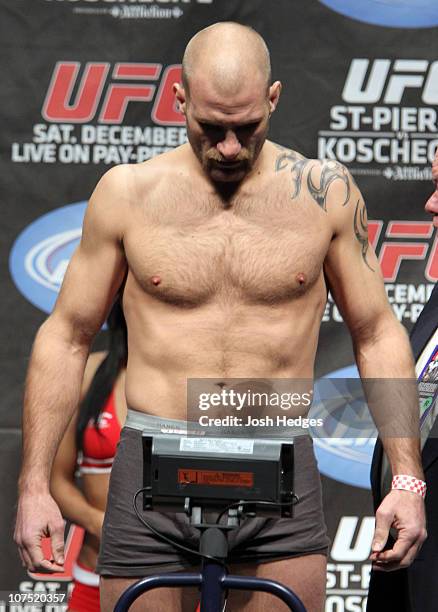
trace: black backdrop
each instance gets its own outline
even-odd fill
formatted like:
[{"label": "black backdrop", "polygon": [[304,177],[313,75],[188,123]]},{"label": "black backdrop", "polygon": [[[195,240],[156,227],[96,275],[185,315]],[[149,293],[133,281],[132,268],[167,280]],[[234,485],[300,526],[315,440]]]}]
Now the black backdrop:
[{"label": "black backdrop", "polygon": [[[410,329],[438,277],[438,249],[431,223],[422,208],[431,190],[430,164],[436,147],[438,94],[437,11],[432,2],[424,2],[423,10],[430,18],[427,28],[414,2],[394,2],[389,18],[373,0],[359,0],[354,18],[343,15],[343,0],[274,0],[171,0],[1,0],[0,37],[2,86],[1,175],[2,228],[1,233],[2,340],[0,348],[2,393],[0,412],[0,474],[2,485],[0,590],[35,590],[61,592],[67,588],[72,555],[78,544],[78,533],[70,531],[71,551],[65,576],[29,576],[21,567],[11,536],[19,465],[22,388],[33,335],[51,309],[68,259],[78,239],[84,205],[100,175],[111,165],[125,161],[135,163],[185,141],[184,127],[173,106],[169,84],[178,72],[183,50],[189,38],[199,29],[216,21],[234,20],[254,27],[264,36],[271,50],[274,76],[285,85],[279,107],[273,117],[270,138],[312,157],[336,157],[351,169],[365,197],[370,220],[370,234],[380,258],[389,297],[400,320]],[[329,564],[327,611],[364,610],[369,567],[367,560],[372,532],[371,505],[366,476],[373,442],[338,451],[331,448],[315,449],[323,476],[326,517],[334,543]],[[329,301],[321,330],[316,373],[324,376],[345,367],[350,374],[353,361],[349,336],[333,304]],[[45,606],[54,612],[64,608]]]}]

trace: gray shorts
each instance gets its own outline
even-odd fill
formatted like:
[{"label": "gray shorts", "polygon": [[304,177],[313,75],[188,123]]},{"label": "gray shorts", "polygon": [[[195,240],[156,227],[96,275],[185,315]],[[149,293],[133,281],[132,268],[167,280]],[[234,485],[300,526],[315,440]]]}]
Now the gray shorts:
[{"label": "gray shorts", "polygon": [[[111,474],[107,506],[103,528],[100,552],[96,572],[104,576],[137,577],[166,572],[200,569],[200,561],[195,557],[162,540],[140,522],[134,512],[132,502],[134,493],[143,486],[143,462],[142,431],[125,425],[122,432]],[[235,529],[228,532],[229,554],[227,563],[259,563],[316,553],[327,555],[329,542],[323,515],[320,478],[313,451],[313,444],[310,437],[302,435],[294,438],[294,490],[300,501],[295,505],[293,518],[247,518]],[[200,531],[190,525],[189,518],[183,513],[165,513],[142,510],[142,496],[139,494],[137,506],[143,517],[158,531],[178,543],[195,550],[199,549]],[[160,432],[163,427],[186,428],[186,422],[160,418],[130,410],[128,415],[135,416],[136,428],[139,421],[143,423],[143,431]]]}]

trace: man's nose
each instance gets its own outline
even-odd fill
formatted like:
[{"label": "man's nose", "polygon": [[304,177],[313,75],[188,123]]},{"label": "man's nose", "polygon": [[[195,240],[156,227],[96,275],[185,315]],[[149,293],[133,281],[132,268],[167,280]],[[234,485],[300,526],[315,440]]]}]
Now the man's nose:
[{"label": "man's nose", "polygon": [[225,159],[233,159],[238,156],[242,148],[242,147],[236,135],[231,129],[226,132],[225,138],[217,144],[217,149]]}]

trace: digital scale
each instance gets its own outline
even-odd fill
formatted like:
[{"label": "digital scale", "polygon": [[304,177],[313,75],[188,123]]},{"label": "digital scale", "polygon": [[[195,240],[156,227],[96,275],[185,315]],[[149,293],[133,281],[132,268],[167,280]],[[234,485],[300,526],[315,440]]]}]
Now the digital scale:
[{"label": "digital scale", "polygon": [[[202,570],[196,573],[171,573],[149,576],[132,585],[122,594],[113,612],[126,612],[130,606],[141,594],[154,588],[165,587],[198,586],[201,594],[200,612],[221,612],[225,611],[227,592],[231,589],[269,592],[286,603],[293,612],[306,612],[301,600],[289,589],[275,581],[253,577],[229,575],[227,570],[228,544],[226,532],[239,526],[241,521],[248,517],[262,516],[292,518],[294,504],[299,501],[293,491],[294,441],[263,439],[196,437],[146,433],[142,435],[143,447],[143,487],[135,494],[133,502],[135,511],[140,521],[157,535],[170,542],[169,538],[155,531],[140,514],[137,507],[137,498],[142,493],[143,511],[183,512],[188,516],[191,525],[201,531],[199,552],[172,542],[175,546],[202,559]],[[205,522],[205,511],[218,514],[215,522]],[[225,523],[219,523],[224,515]]]}]

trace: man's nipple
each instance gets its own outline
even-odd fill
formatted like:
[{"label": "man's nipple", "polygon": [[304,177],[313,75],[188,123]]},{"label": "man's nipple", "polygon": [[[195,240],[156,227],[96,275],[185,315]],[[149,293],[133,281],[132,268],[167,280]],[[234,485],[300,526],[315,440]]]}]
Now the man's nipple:
[{"label": "man's nipple", "polygon": [[158,286],[161,282],[161,277],[157,275],[153,275],[150,280],[153,285]]},{"label": "man's nipple", "polygon": [[306,280],[306,277],[304,273],[300,272],[296,277],[299,284],[301,285],[305,284]]}]

